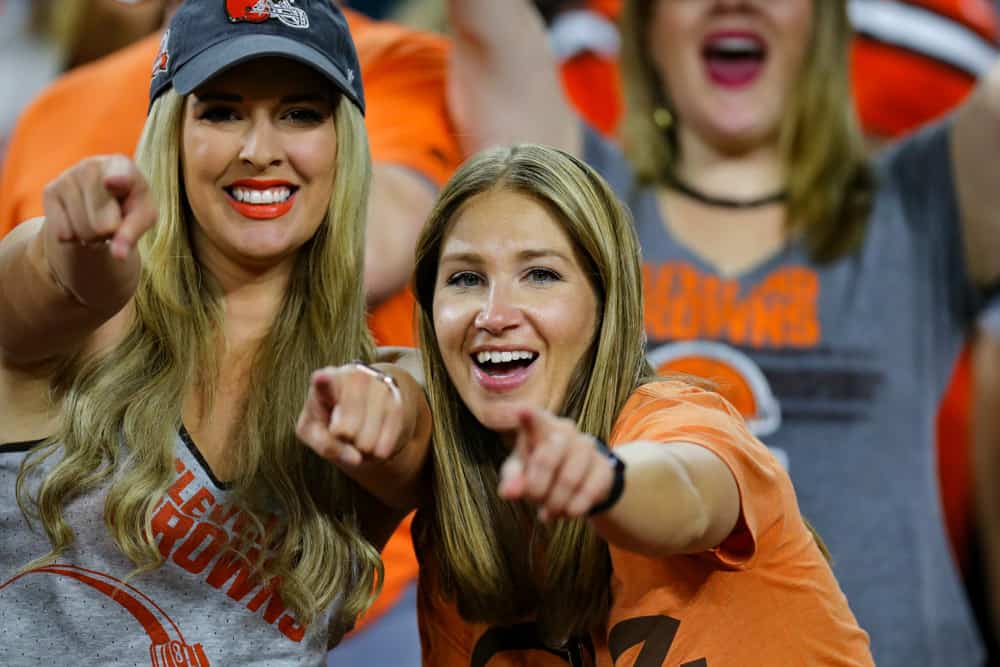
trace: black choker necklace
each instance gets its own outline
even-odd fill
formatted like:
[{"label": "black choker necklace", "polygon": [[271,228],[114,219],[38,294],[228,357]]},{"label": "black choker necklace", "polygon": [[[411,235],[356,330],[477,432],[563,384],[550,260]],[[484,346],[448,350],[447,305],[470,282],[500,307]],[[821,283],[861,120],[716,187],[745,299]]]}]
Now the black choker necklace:
[{"label": "black choker necklace", "polygon": [[782,190],[753,199],[743,200],[726,198],[709,195],[697,190],[673,176],[667,179],[668,186],[686,196],[706,205],[720,208],[741,209],[748,209],[761,207],[785,201],[788,195],[786,190]]}]

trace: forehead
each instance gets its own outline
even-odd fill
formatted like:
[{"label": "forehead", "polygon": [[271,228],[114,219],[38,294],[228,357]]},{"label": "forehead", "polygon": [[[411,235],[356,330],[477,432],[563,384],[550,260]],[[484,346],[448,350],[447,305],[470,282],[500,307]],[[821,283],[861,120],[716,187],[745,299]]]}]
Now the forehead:
[{"label": "forehead", "polygon": [[223,93],[248,98],[278,98],[290,96],[311,95],[332,99],[335,95],[333,86],[327,78],[311,67],[294,60],[278,57],[264,57],[245,62],[228,69],[208,81],[193,92],[196,97],[211,93]]},{"label": "forehead", "polygon": [[575,246],[564,225],[552,207],[529,195],[507,190],[500,190],[479,194],[469,199],[454,216],[445,233],[442,248],[442,254],[454,252],[476,252],[481,254],[504,253],[516,253],[535,250],[554,250],[570,256],[575,255]]}]

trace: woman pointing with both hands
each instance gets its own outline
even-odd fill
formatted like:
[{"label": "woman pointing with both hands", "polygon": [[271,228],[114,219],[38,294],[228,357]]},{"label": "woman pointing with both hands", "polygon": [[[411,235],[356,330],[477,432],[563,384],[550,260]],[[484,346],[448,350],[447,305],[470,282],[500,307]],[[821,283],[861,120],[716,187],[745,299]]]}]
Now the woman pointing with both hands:
[{"label": "woman pointing with both hands", "polygon": [[[0,608],[5,609],[0,663],[40,662],[58,656],[89,657],[103,664],[167,663],[300,665],[318,663],[378,592],[379,548],[413,499],[426,448],[429,417],[421,389],[402,371],[364,366],[373,356],[360,280],[370,167],[357,59],[344,18],[329,0],[300,1],[289,12],[247,18],[214,1],[184,3],[173,19],[152,75],[149,117],[135,163],[123,157],[90,158],[63,174],[46,191],[46,217],[18,227],[0,243],[0,420],[5,424],[0,469],[7,500],[0,507],[4,546],[0,553]],[[294,428],[314,369],[323,367],[324,403],[336,412],[332,440],[318,455],[298,442]]]}]

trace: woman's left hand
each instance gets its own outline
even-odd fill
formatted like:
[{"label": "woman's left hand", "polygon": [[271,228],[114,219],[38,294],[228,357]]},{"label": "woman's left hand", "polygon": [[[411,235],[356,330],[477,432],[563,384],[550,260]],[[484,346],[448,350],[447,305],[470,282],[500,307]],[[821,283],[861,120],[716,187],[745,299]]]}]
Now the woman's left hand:
[{"label": "woman's left hand", "polygon": [[598,447],[595,437],[580,431],[574,421],[554,416],[545,411],[530,407],[520,409],[518,413],[519,424],[515,449],[502,466],[499,494],[507,500],[528,500],[539,505],[539,518],[543,521],[559,518],[573,518],[585,516],[592,508],[605,500],[611,492],[614,477],[612,466],[608,458]]},{"label": "woman's left hand", "polygon": [[406,440],[402,431],[406,422],[405,410],[399,389],[392,377],[360,362],[337,367],[328,367],[314,372],[311,377],[308,395],[297,423],[296,435],[318,454],[345,469],[355,469],[367,459],[385,461],[393,457]]}]

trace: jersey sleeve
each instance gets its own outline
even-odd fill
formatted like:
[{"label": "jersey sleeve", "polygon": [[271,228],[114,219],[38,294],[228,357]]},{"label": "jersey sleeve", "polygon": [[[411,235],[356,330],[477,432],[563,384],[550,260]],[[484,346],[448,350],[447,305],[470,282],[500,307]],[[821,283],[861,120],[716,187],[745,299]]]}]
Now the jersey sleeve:
[{"label": "jersey sleeve", "polygon": [[740,569],[752,566],[762,537],[770,530],[779,530],[784,519],[786,502],[782,481],[786,474],[765,446],[750,434],[742,417],[725,399],[715,392],[680,381],[663,381],[645,385],[636,391],[623,408],[611,436],[612,446],[638,441],[648,441],[664,443],[688,443],[706,448],[718,457],[730,470],[738,487],[740,498],[740,515],[734,530],[725,541],[706,555],[717,560],[725,567]]}]

